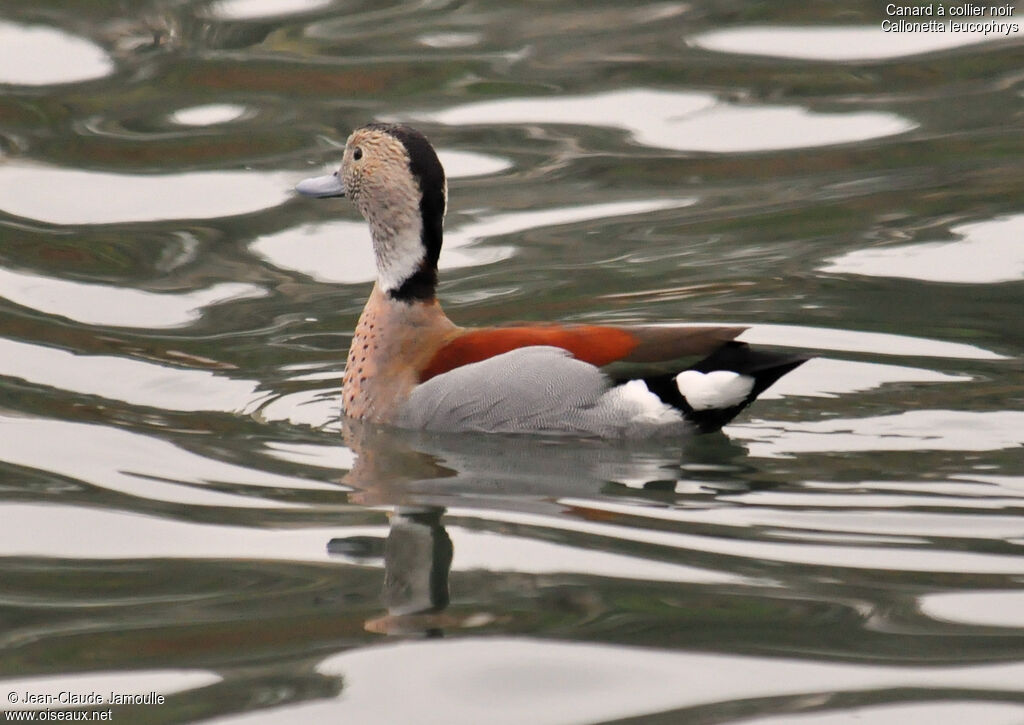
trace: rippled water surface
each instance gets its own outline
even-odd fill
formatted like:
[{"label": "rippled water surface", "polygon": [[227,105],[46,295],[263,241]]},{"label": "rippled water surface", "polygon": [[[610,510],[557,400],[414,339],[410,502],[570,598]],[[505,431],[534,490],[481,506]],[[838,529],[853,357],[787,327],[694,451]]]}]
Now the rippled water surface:
[{"label": "rippled water surface", "polygon": [[[137,723],[719,723],[825,725],[856,723],[1024,723],[1024,46],[1020,35],[881,33],[881,4],[864,2],[392,3],[319,0],[150,0],[130,3],[5,0],[0,15],[0,708],[43,709],[24,694],[159,693],[164,704],[109,705],[113,721]],[[347,202],[296,199],[292,184],[336,162],[349,130],[371,119],[412,121],[434,140],[451,179],[440,295],[451,317],[469,326],[516,320],[721,322],[751,325],[743,339],[817,354],[719,435],[641,445],[471,436],[450,438],[356,429],[342,442],[339,393],[345,350],[374,273],[367,229]]]}]

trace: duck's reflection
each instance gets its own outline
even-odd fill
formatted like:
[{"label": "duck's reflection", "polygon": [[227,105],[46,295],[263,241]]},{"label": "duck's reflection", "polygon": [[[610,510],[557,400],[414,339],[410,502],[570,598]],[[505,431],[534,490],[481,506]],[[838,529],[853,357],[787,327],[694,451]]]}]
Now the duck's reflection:
[{"label": "duck's reflection", "polygon": [[704,436],[682,450],[662,443],[557,440],[502,436],[431,436],[350,423],[345,426],[345,441],[356,455],[355,463],[342,482],[355,488],[350,500],[368,506],[385,506],[391,508],[389,532],[387,538],[356,536],[331,539],[327,550],[357,561],[384,561],[383,605],[388,613],[365,622],[366,630],[392,635],[440,636],[446,628],[467,625],[445,611],[450,601],[449,578],[454,548],[442,520],[447,507],[493,509],[587,517],[587,499],[641,495],[650,500],[680,495],[682,483],[686,499],[712,498],[719,492],[757,485],[746,462],[745,450],[724,437]]},{"label": "duck's reflection", "polygon": [[555,514],[564,510],[563,500],[571,498],[591,498],[634,489],[671,491],[682,482],[689,492],[695,486],[707,488],[708,494],[760,484],[757,469],[753,467],[745,448],[721,434],[703,435],[677,442],[662,440],[608,440],[477,434],[450,435],[388,429],[349,422],[345,423],[345,442],[355,455],[355,464],[342,481],[355,489],[351,502],[369,506],[431,505],[441,507],[482,507]]},{"label": "duck's reflection", "polygon": [[384,557],[385,561],[384,603],[391,615],[402,615],[443,610],[449,603],[448,577],[453,553],[451,540],[441,522],[442,511],[438,509],[407,510],[399,509],[392,515],[389,534],[386,541]]},{"label": "duck's reflection", "polygon": [[[449,575],[453,554],[452,542],[442,523],[443,508],[398,506],[390,516],[389,534],[384,541],[383,554],[385,573],[382,599],[388,614],[366,621],[366,630],[385,634],[440,636],[445,626],[452,624],[442,613],[449,603]],[[356,558],[370,558],[378,547],[364,537],[351,537],[330,540],[328,551]]]}]

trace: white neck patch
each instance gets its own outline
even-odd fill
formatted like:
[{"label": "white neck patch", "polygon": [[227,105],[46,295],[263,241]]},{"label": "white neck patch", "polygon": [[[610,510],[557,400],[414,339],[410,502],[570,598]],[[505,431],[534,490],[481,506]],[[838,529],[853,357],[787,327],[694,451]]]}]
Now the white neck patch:
[{"label": "white neck patch", "polygon": [[425,256],[425,250],[422,244],[419,224],[414,228],[406,228],[394,231],[390,237],[380,238],[375,232],[373,242],[376,261],[378,284],[385,293],[396,291],[418,270]]},{"label": "white neck patch", "polygon": [[384,292],[394,292],[417,271],[424,259],[426,251],[421,239],[423,226],[419,205],[419,191],[410,178],[393,182],[377,202],[371,203],[360,197],[357,203],[370,228],[377,270],[377,282]]}]

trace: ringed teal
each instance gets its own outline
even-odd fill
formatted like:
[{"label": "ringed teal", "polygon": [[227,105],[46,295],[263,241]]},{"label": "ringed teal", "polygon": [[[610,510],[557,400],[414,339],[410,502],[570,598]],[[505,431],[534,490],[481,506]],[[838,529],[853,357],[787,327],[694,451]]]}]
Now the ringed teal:
[{"label": "ringed teal", "polygon": [[782,376],[803,363],[808,357],[756,349],[734,339],[746,328],[731,326],[679,326],[540,324],[477,328],[458,327],[446,316],[436,298],[437,272],[447,200],[446,175],[432,146],[423,134],[407,125],[374,123],[355,130],[349,137],[337,172],[299,182],[295,190],[308,197],[350,197],[370,226],[378,277],[356,327],[343,379],[343,409],[348,418],[408,428],[460,432],[568,434],[607,437],[639,437],[717,431]]}]

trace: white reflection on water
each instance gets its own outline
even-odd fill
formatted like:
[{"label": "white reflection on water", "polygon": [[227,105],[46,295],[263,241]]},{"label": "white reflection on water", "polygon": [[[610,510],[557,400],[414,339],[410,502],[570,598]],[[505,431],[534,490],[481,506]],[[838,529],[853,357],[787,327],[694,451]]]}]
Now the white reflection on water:
[{"label": "white reflection on water", "polygon": [[1024,280],[1024,214],[987,221],[960,225],[952,228],[951,233],[962,238],[956,241],[938,241],[856,250],[833,259],[819,270],[826,272],[903,278],[952,283],[998,283]]},{"label": "white reflection on water", "polygon": [[446,178],[450,179],[496,174],[506,170],[512,167],[512,162],[508,159],[496,156],[464,151],[443,149],[436,152],[445,172]]},{"label": "white reflection on water", "polygon": [[239,283],[219,283],[210,287],[181,293],[156,293],[119,286],[67,280],[24,272],[17,272],[0,268],[0,296],[20,305],[48,314],[57,315],[89,325],[163,329],[185,326],[201,318],[205,308],[229,301],[262,297],[267,294],[266,290],[249,284]]},{"label": "white reflection on water", "polygon": [[471,571],[480,570],[541,574],[578,573],[582,575],[653,581],[735,585],[752,584],[753,580],[735,574],[669,562],[662,562],[647,558],[578,547],[574,545],[559,544],[531,538],[473,532],[457,527],[447,527],[454,546],[453,570]]},{"label": "white reflection on water", "polygon": [[[249,246],[249,250],[276,267],[300,272],[320,282],[348,284],[372,280],[377,276],[369,229],[364,222],[342,220],[326,223],[306,224],[256,238]],[[461,266],[472,263],[472,257],[459,254],[448,254],[448,244],[439,266]]]},{"label": "white reflection on water", "polygon": [[821,711],[801,714],[789,713],[783,716],[760,717],[734,721],[735,725],[936,725],[940,723],[968,723],[972,725],[1018,725],[1024,721],[1024,706],[1005,702],[953,701],[944,698],[936,702],[916,702],[853,707],[846,709]]},{"label": "white reflection on water", "polygon": [[689,44],[706,49],[728,53],[826,61],[866,61],[899,58],[1021,36],[1021,31],[1010,35],[994,33],[949,31],[945,32],[883,32],[880,22],[876,25],[836,27],[763,26],[735,27],[703,33],[690,39]]},{"label": "white reflection on water", "polygon": [[[709,654],[624,646],[503,637],[480,637],[451,640],[410,641],[346,651],[324,659],[316,669],[322,674],[344,679],[341,697],[264,711],[229,716],[211,721],[220,724],[254,725],[287,722],[466,723],[558,725],[607,721],[737,700],[804,695],[817,697],[830,692],[866,692],[896,688],[945,688],[1016,693],[1024,674],[1024,663],[957,666],[885,666],[738,655]],[[402,697],[394,697],[396,683],[400,683]]]},{"label": "white reflection on water", "polygon": [[979,498],[969,499],[944,492],[942,483],[912,481],[905,484],[906,493],[871,491],[872,482],[848,484],[838,491],[816,490],[770,490],[718,495],[715,502],[730,502],[738,504],[713,508],[646,507],[640,510],[635,504],[621,504],[602,500],[578,501],[560,499],[564,503],[624,516],[648,518],[661,521],[733,527],[747,531],[758,529],[783,537],[810,532],[827,532],[832,541],[851,543],[875,541],[893,543],[927,543],[929,537],[977,538],[998,541],[1024,535],[1024,519],[985,512],[1024,505],[1024,499],[1002,496],[990,489],[974,494]]},{"label": "white reflection on water", "polygon": [[[333,382],[323,389],[305,390],[285,394],[266,400],[256,400],[246,409],[245,413],[264,421],[286,421],[293,425],[307,426],[321,430],[341,432],[341,395],[342,379],[340,373],[332,373],[331,378]],[[283,456],[277,456],[291,461]]]},{"label": "white reflection on water", "polygon": [[821,113],[794,106],[753,106],[721,102],[712,94],[641,89],[631,89],[584,96],[560,96],[483,101],[434,112],[413,112],[412,117],[452,125],[493,124],[567,124],[614,127],[628,130],[638,143],[652,147],[686,151],[723,152],[752,152],[848,143],[890,136],[911,130],[916,124],[895,114],[884,112]]},{"label": "white reflection on water", "polygon": [[[279,268],[299,271],[319,281],[333,283],[354,283],[370,281],[376,278],[376,268],[369,229],[365,222],[338,221],[325,224],[310,224],[258,238],[249,246],[253,252]],[[478,221],[472,221],[445,230],[445,241],[439,262],[440,269],[489,264],[511,256],[514,248],[506,246],[466,247],[482,239],[517,233],[531,229],[648,212],[661,209],[683,207],[694,203],[694,199],[678,199],[617,202],[490,215]]]},{"label": "white reflection on water", "polygon": [[169,119],[172,123],[189,126],[205,126],[226,123],[242,118],[248,111],[247,107],[235,104],[207,104],[209,105],[194,106],[177,110],[170,114]]},{"label": "white reflection on water", "polygon": [[388,530],[387,525],[373,526],[319,527],[279,529],[198,523],[106,509],[61,505],[33,504],[0,504],[0,514],[11,524],[0,531],[0,552],[5,556],[40,556],[75,559],[214,558],[249,560],[253,559],[326,562],[329,557],[325,544],[342,531],[348,536],[386,537]]},{"label": "white reflection on water", "polygon": [[142,221],[220,218],[256,212],[279,205],[292,197],[293,173],[248,171],[201,171],[148,175],[91,171],[53,166],[37,163],[13,162],[0,166],[0,210],[13,215],[61,225],[88,224],[107,224]]},{"label": "white reflection on water", "polygon": [[275,458],[305,465],[312,465],[331,469],[336,471],[349,469],[354,465],[356,456],[350,449],[338,444],[329,446],[325,445],[272,441],[268,441],[265,445],[267,455]]},{"label": "white reflection on water", "polygon": [[[337,485],[281,475],[253,468],[223,462],[190,452],[162,439],[103,425],[72,422],[54,419],[0,414],[0,461],[52,473],[145,499],[198,505],[248,507],[288,507],[287,503],[276,503],[256,496],[227,493],[207,488],[211,484],[236,484],[248,487],[327,490],[337,490]],[[40,531],[65,530],[51,525],[43,526]]]},{"label": "white reflection on water", "polygon": [[256,381],[233,379],[204,370],[175,368],[150,362],[108,355],[82,355],[58,349],[0,338],[0,376],[14,377],[36,384],[163,410],[236,412],[251,405],[259,385]]},{"label": "white reflection on water", "polygon": [[320,9],[330,5],[333,0],[218,0],[209,7],[210,13],[221,19],[230,20],[243,20],[277,16],[307,12]]},{"label": "white reflection on water", "polygon": [[919,599],[919,607],[923,614],[938,620],[960,623],[969,625],[1014,628],[1024,628],[1024,590],[1007,590],[1005,591],[985,591],[951,592],[927,595]]},{"label": "white reflection on water", "polygon": [[1014,448],[1024,445],[1024,411],[1001,411],[912,410],[894,415],[786,423],[785,429],[773,423],[757,421],[727,426],[727,431],[731,438],[745,441],[749,455],[756,457],[778,457],[798,453],[817,453],[883,451],[991,451]]},{"label": "white reflection on water", "polygon": [[886,384],[915,382],[920,383],[965,382],[972,380],[969,376],[946,374],[926,369],[876,363],[869,363],[821,358],[813,358],[801,366],[799,375],[785,376],[759,397],[763,399],[780,398],[795,395],[833,398],[841,394],[855,393],[875,389]]},{"label": "white reflection on water", "polygon": [[[754,491],[723,497],[727,500],[766,506],[861,509],[870,510],[878,522],[884,521],[885,517],[880,509],[927,507],[934,509],[967,510],[995,510],[1021,506],[1024,480],[1011,477],[1000,477],[1006,481],[994,482],[982,480],[990,477],[970,473],[970,476],[952,475],[953,481],[928,481],[926,485],[917,480],[901,481],[859,481],[848,483],[836,483],[817,481],[804,481],[801,490],[770,490]],[[1013,531],[1019,531],[1024,521],[1017,519],[1010,523],[1003,524]],[[914,530],[924,524],[925,518],[917,517],[913,523],[906,524]],[[986,521],[992,522],[993,532],[1000,529],[998,518],[986,516]],[[1017,480],[1018,489],[1011,484]]]},{"label": "white reflection on water", "polygon": [[779,345],[889,355],[904,355],[986,360],[1006,359],[1001,355],[976,346],[902,335],[841,329],[753,323],[738,339],[753,344]]},{"label": "white reflection on water", "polygon": [[[504,511],[487,511],[488,522],[504,521],[523,525],[557,527],[560,531],[584,533],[616,540],[642,543],[754,560],[771,561],[831,568],[874,569],[890,571],[937,572],[966,572],[1013,575],[1024,575],[1024,558],[1018,556],[921,548],[916,543],[906,546],[817,545],[803,541],[791,542],[768,541],[763,538],[751,539],[723,536],[701,535],[564,518],[554,519],[542,515]],[[559,497],[559,503],[585,511],[589,508],[599,512],[603,506],[601,502]],[[452,516],[478,517],[480,513],[469,509],[448,509]]]},{"label": "white reflection on water", "polygon": [[[223,678],[215,673],[201,670],[180,670],[141,670],[24,677],[0,680],[0,691],[21,695],[27,692],[33,695],[58,697],[61,692],[82,696],[96,693],[106,698],[112,693],[127,695],[144,695],[154,692],[167,696],[173,694],[201,688],[220,682]],[[63,716],[78,708],[56,706],[44,702],[28,703],[19,698],[13,703],[8,695],[0,699],[0,710],[62,710]],[[98,705],[96,710],[106,710],[106,706]]]},{"label": "white reflection on water", "polygon": [[[80,559],[197,558],[258,559],[320,562],[338,558],[328,553],[326,543],[339,535],[384,538],[388,533],[387,525],[340,526],[279,529],[198,523],[75,506],[12,503],[0,505],[0,513],[9,524],[0,531],[0,556],[41,556]],[[537,574],[575,574],[637,580],[710,584],[747,585],[757,582],[739,575],[686,565],[522,537],[501,536],[455,527],[446,528],[456,552],[451,566],[454,571],[501,571]],[[384,567],[383,561],[360,560],[360,566]]]},{"label": "white reflection on water", "polygon": [[998,487],[1006,488],[1006,489],[1024,494],[1024,476],[1018,476],[991,474],[982,473],[975,471],[961,474],[954,474],[951,478],[974,482],[979,482]]},{"label": "white reflection on water", "polygon": [[114,63],[102,48],[87,40],[48,26],[36,25],[24,25],[0,20],[0,84],[28,85],[32,86],[78,82],[104,77],[114,72]]},{"label": "white reflection on water", "polygon": [[467,32],[439,32],[437,33],[427,33],[416,37],[419,43],[428,47],[437,48],[457,48],[470,47],[479,44],[482,39],[481,33]]}]

